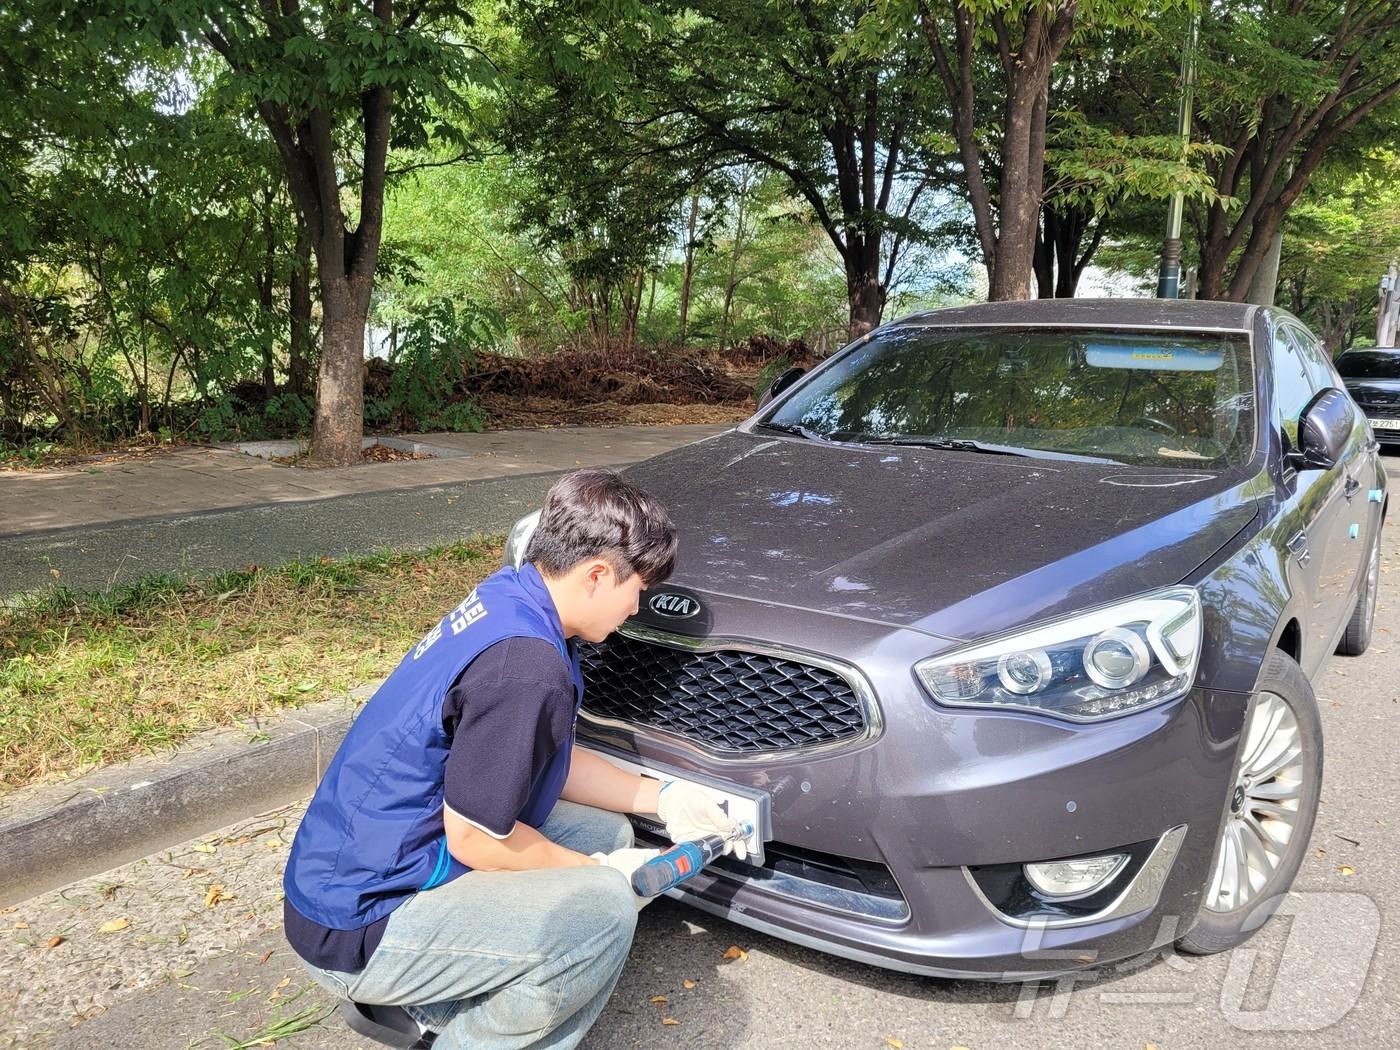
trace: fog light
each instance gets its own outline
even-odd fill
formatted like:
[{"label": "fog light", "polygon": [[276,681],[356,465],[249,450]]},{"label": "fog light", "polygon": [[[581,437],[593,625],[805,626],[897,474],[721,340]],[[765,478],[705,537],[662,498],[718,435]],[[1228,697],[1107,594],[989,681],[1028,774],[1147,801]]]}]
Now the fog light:
[{"label": "fog light", "polygon": [[1049,656],[1041,649],[1006,654],[998,660],[997,671],[1001,685],[1009,692],[1019,695],[1027,695],[1044,688],[1051,681],[1053,670]]},{"label": "fog light", "polygon": [[1120,689],[1131,685],[1141,679],[1150,666],[1151,658],[1145,642],[1133,631],[1120,627],[1101,632],[1084,650],[1084,665],[1090,679],[1103,688]]},{"label": "fog light", "polygon": [[1059,898],[1085,896],[1097,890],[1110,881],[1127,862],[1128,854],[1112,854],[1100,856],[1024,864],[1023,869],[1027,878],[1035,889],[1044,895]]}]

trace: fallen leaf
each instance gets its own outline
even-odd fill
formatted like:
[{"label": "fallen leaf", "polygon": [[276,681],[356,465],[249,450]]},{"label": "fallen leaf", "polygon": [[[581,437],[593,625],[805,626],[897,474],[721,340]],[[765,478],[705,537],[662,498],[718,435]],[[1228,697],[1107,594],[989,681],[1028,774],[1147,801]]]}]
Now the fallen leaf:
[{"label": "fallen leaf", "polygon": [[126,918],[119,918],[103,923],[98,930],[103,933],[110,933],[119,932],[128,928],[130,924]]},{"label": "fallen leaf", "polygon": [[283,844],[280,840],[272,839],[274,840],[267,840],[265,844],[267,849],[274,850],[281,848]]},{"label": "fallen leaf", "polygon": [[211,907],[223,900],[228,900],[232,898],[224,894],[222,885],[218,884],[212,884],[209,888],[206,894],[205,903],[206,909]]},{"label": "fallen leaf", "polygon": [[25,921],[18,921],[14,923],[13,928],[18,930],[21,929],[29,929],[29,924]]},{"label": "fallen leaf", "polygon": [[184,870],[182,878],[187,880],[193,877],[210,873],[208,869],[193,867],[189,867]]},{"label": "fallen leaf", "polygon": [[656,995],[650,998],[650,1002],[654,1004],[665,1004],[667,1001],[667,997],[663,995]]},{"label": "fallen leaf", "polygon": [[901,1039],[891,1036],[887,1036],[885,1039],[885,1043],[894,1050],[903,1050],[904,1044]]},{"label": "fallen leaf", "polygon": [[1355,869],[1349,865],[1342,865],[1337,869],[1342,876],[1351,876],[1355,874]]},{"label": "fallen leaf", "polygon": [[273,953],[273,949],[268,949],[262,956],[260,960],[260,965],[267,964],[265,963],[269,960]]},{"label": "fallen leaf", "polygon": [[50,938],[46,946],[51,949],[63,944],[66,938],[57,935]]},{"label": "fallen leaf", "polygon": [[746,961],[748,957],[748,953],[736,945],[731,945],[722,955],[723,960],[731,960]]},{"label": "fallen leaf", "polygon": [[683,987],[688,990],[693,989],[697,986],[696,980],[686,979],[683,982]]},{"label": "fallen leaf", "polygon": [[661,1024],[665,1026],[673,1026],[680,1025],[681,1021],[668,1017],[662,1019]]},{"label": "fallen leaf", "polygon": [[274,990],[280,991],[282,989],[286,988],[291,982],[291,977],[286,977],[276,985]]},{"label": "fallen leaf", "polygon": [[192,849],[197,852],[208,854],[216,853],[216,848],[214,845],[207,843],[201,842],[193,845]]}]

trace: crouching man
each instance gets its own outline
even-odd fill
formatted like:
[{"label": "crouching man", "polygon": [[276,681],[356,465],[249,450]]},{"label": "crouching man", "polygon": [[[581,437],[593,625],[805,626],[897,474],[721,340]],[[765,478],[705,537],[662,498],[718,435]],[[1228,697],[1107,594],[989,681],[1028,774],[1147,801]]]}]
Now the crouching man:
[{"label": "crouching man", "polygon": [[595,1021],[618,980],[632,941],[640,899],[631,891],[630,874],[656,851],[635,849],[626,813],[658,814],[673,841],[733,832],[734,824],[704,793],[682,782],[663,782],[627,773],[574,745],[575,716],[584,691],[576,639],[599,642],[638,609],[639,593],[669,577],[678,540],[665,508],[614,472],[589,469],[568,474],[552,487],[520,568],[505,567],[485,580],[406,655],[357,718],[315,793],[294,841],[284,879],[286,936],[316,982],[368,1015],[414,1023],[439,1048],[575,1047]]}]

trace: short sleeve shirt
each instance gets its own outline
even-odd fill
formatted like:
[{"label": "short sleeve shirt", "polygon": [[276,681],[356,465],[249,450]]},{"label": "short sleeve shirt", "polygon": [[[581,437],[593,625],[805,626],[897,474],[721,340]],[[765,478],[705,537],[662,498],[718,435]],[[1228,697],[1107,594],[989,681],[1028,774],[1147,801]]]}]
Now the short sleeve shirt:
[{"label": "short sleeve shirt", "polygon": [[[517,820],[530,806],[534,790],[555,757],[571,741],[577,700],[569,665],[555,646],[541,638],[517,637],[502,640],[482,651],[460,675],[443,700],[442,721],[451,743],[444,770],[444,807],[489,835],[502,839],[511,833]],[[334,930],[313,922],[284,902],[284,923],[287,940],[303,959],[315,966],[349,974],[360,971],[379,943],[390,915],[360,930]]]}]

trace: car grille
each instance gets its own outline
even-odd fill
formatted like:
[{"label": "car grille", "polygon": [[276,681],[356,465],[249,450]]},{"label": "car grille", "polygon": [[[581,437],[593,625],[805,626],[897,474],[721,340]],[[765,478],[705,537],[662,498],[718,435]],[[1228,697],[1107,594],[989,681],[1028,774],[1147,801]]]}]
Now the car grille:
[{"label": "car grille", "polygon": [[693,651],[615,634],[603,643],[580,645],[580,657],[586,683],[583,711],[597,717],[672,733],[720,755],[746,755],[833,744],[862,737],[868,728],[865,707],[849,681],[833,670],[784,658],[733,649]]}]

